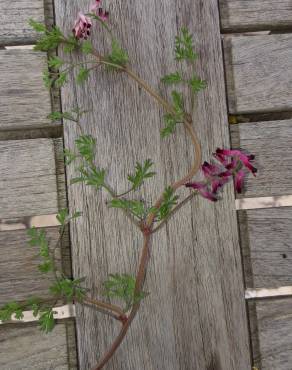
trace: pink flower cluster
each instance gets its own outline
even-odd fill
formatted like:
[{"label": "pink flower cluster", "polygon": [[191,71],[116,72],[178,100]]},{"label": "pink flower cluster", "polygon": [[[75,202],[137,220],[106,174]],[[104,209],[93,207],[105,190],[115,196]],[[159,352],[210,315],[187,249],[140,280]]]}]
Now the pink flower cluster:
[{"label": "pink flower cluster", "polygon": [[[90,34],[90,30],[92,26],[92,22],[90,18],[83,13],[79,12],[72,31],[74,35],[77,39],[84,39],[86,40]],[[95,0],[95,1],[90,7],[89,12],[94,14],[99,17],[102,21],[106,21],[108,18],[109,14],[108,12],[103,10],[101,6],[101,1],[103,0]]]},{"label": "pink flower cluster", "polygon": [[211,164],[207,162],[204,162],[201,168],[204,176],[204,181],[192,182],[185,184],[186,187],[191,188],[198,191],[199,194],[205,198],[214,202],[218,200],[218,192],[233,176],[235,180],[235,188],[238,193],[241,193],[243,186],[244,178],[247,173],[245,169],[249,170],[255,177],[257,170],[251,163],[255,157],[254,155],[247,155],[239,150],[235,150],[219,149],[219,147],[213,155],[221,164]]}]

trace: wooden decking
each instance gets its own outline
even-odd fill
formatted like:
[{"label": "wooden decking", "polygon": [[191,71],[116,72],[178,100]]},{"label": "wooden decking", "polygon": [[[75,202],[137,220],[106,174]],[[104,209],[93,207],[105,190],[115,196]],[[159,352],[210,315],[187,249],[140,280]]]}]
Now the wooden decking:
[{"label": "wooden decking", "polygon": [[[232,185],[225,190],[222,201],[215,205],[198,198],[170,221],[166,230],[159,232],[153,240],[151,261],[145,289],[150,292],[124,343],[106,369],[119,370],[250,370],[253,365],[260,370],[292,370],[292,297],[272,297],[272,288],[292,287],[292,203],[287,196],[284,208],[276,198],[292,195],[292,51],[292,2],[288,0],[218,0],[186,0],[178,5],[175,0],[145,2],[116,0],[111,3],[111,16],[123,45],[128,50],[136,72],[165,95],[158,78],[175,68],[170,55],[178,28],[186,24],[195,35],[199,59],[196,67],[198,74],[208,82],[208,88],[199,95],[194,120],[202,144],[204,160],[208,160],[217,146],[239,147],[256,155],[259,172],[257,178],[248,177],[245,186],[245,192],[235,200]],[[56,213],[69,204],[70,211],[83,210],[83,217],[71,226],[71,245],[67,234],[59,252],[59,264],[71,275],[70,247],[72,252],[73,274],[77,277],[87,276],[87,285],[97,297],[102,283],[108,273],[135,273],[141,245],[140,235],[118,213],[105,207],[106,196],[80,185],[66,186],[63,156],[63,139],[66,147],[72,149],[79,131],[71,124],[53,123],[45,117],[60,104],[57,93],[52,97],[43,86],[42,71],[46,63],[46,56],[23,46],[36,42],[36,36],[26,24],[29,17],[49,23],[53,21],[52,4],[46,0],[18,0],[13,2],[2,0],[0,4],[0,226],[0,305],[11,300],[20,301],[32,294],[46,296],[49,283],[36,269],[37,262],[32,249],[27,248],[26,229],[33,225],[45,227],[51,241],[57,240]],[[151,202],[166,185],[185,174],[191,162],[191,147],[181,130],[174,139],[163,143],[159,137],[162,113],[137,87],[122,76],[109,76],[100,71],[93,74],[85,89],[73,87],[73,79],[61,90],[61,104],[64,111],[79,106],[90,110],[83,123],[86,131],[98,140],[97,164],[108,169],[109,180],[119,192],[127,186],[124,181],[136,162],[151,158],[155,163],[158,176],[147,192]],[[4,370],[91,369],[118,329],[115,323],[88,308],[76,306],[77,345],[75,341],[75,322],[73,318],[60,320],[51,335],[41,334],[33,322],[0,325],[0,368]],[[55,0],[55,22],[69,33],[78,10],[89,7],[86,0]],[[246,297],[254,296],[264,288],[266,298],[244,301],[246,288]],[[74,167],[67,166],[67,179],[74,177]],[[94,39],[98,42],[101,34],[94,33]]]}]

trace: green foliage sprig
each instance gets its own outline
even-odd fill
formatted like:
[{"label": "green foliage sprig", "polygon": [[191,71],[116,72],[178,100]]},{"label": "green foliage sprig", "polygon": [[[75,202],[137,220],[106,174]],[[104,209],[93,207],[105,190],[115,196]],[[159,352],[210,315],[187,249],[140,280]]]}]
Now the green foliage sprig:
[{"label": "green foliage sprig", "polygon": [[[81,212],[76,212],[71,216],[65,208],[56,215],[60,226],[60,237],[54,248],[49,247],[45,231],[34,228],[28,231],[30,246],[37,247],[41,262],[38,269],[43,273],[53,275],[54,279],[49,288],[50,300],[45,300],[33,297],[22,303],[14,302],[7,303],[0,310],[0,320],[7,321],[14,315],[16,319],[22,319],[24,310],[32,309],[34,317],[38,317],[40,328],[45,332],[51,331],[55,325],[54,314],[54,306],[60,301],[68,303],[77,301],[83,304],[89,304],[120,321],[127,331],[139,308],[141,301],[148,295],[143,288],[150,252],[150,238],[155,231],[154,224],[159,222],[158,230],[184,202],[177,206],[178,198],[177,189],[185,184],[186,180],[192,177],[198,169],[201,159],[200,146],[191,125],[191,114],[187,112],[186,99],[180,91],[171,90],[171,102],[162,97],[130,69],[130,63],[128,53],[122,47],[100,14],[106,15],[97,10],[85,15],[81,15],[75,24],[74,36],[65,36],[58,27],[46,28],[43,24],[30,20],[30,26],[41,35],[35,46],[35,50],[48,52],[62,46],[64,53],[81,52],[86,60],[79,63],[73,63],[58,56],[51,56],[48,61],[48,69],[44,71],[43,77],[45,85],[49,88],[61,88],[67,82],[72,71],[76,70],[76,84],[81,85],[88,79],[90,72],[103,65],[107,70],[123,72],[132,79],[165,109],[164,121],[166,125],[161,131],[162,138],[174,133],[177,124],[181,124],[188,128],[195,148],[196,159],[191,170],[183,179],[166,187],[161,196],[153,205],[147,206],[145,201],[140,197],[133,198],[126,197],[132,192],[137,192],[146,181],[154,177],[153,162],[148,158],[142,163],[137,162],[134,170],[127,178],[131,188],[122,194],[117,194],[107,182],[106,170],[95,165],[97,148],[95,138],[83,132],[80,120],[85,111],[75,110],[67,112],[53,112],[47,117],[53,121],[68,120],[76,124],[81,134],[75,141],[75,149],[65,148],[64,155],[66,165],[74,165],[78,175],[69,180],[71,184],[81,183],[94,188],[99,191],[106,191],[110,198],[107,202],[108,207],[121,209],[125,214],[142,232],[144,243],[136,276],[125,274],[110,274],[104,283],[102,295],[109,301],[99,301],[88,297],[83,278],[70,279],[59,270],[55,260],[55,250],[60,247],[62,237],[68,224],[80,216]],[[184,27],[175,40],[175,58],[178,62],[185,61],[192,63],[198,57],[194,50],[192,34]],[[91,19],[97,21],[110,37],[110,51],[101,55],[88,38],[92,24]],[[160,80],[167,85],[186,84],[195,94],[206,86],[205,82],[195,75],[187,79],[177,70],[165,76]],[[115,344],[105,357],[109,360],[118,346]],[[114,305],[110,300],[122,302],[122,307]],[[118,336],[119,345],[125,334]],[[98,368],[104,366],[103,362]]]}]

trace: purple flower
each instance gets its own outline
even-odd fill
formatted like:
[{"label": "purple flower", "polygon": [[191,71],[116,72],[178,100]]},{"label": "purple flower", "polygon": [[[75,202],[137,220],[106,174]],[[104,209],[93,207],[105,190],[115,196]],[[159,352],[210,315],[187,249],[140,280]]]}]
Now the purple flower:
[{"label": "purple flower", "polygon": [[235,181],[235,188],[238,193],[241,193],[243,188],[244,178],[246,174],[245,168],[255,176],[257,170],[250,162],[255,159],[255,155],[247,155],[239,150],[234,150],[220,149],[218,148],[214,154],[214,156],[221,164],[211,164],[207,162],[204,162],[201,168],[205,179],[204,181],[194,182],[190,182],[184,185],[197,191],[200,195],[209,200],[214,201],[218,201],[218,192],[233,176]]},{"label": "purple flower", "polygon": [[109,12],[103,10],[101,6],[101,0],[97,0],[92,4],[91,4],[90,8],[90,12],[94,13],[97,16],[103,21],[104,21],[108,20],[109,14]]},{"label": "purple flower", "polygon": [[243,164],[255,177],[256,175],[257,169],[249,162],[255,159],[255,155],[247,155],[242,152],[239,150],[230,150],[217,148],[216,152],[214,155],[216,159],[217,159],[228,169],[227,165],[228,166],[232,165]]},{"label": "purple flower", "polygon": [[87,39],[90,34],[90,28],[92,27],[92,23],[90,19],[90,18],[87,17],[81,12],[80,11],[74,25],[73,32],[74,36],[78,39]]},{"label": "purple flower", "polygon": [[193,183],[189,183],[185,184],[186,187],[191,188],[198,191],[201,196],[211,201],[216,202],[218,199],[215,193],[211,192],[208,188],[208,187],[207,183],[201,182],[191,182]]}]

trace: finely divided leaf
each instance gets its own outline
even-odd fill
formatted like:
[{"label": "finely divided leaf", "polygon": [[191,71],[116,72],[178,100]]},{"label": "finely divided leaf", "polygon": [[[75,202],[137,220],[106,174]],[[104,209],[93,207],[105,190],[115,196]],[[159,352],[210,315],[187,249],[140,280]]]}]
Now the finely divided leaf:
[{"label": "finely divided leaf", "polygon": [[178,196],[174,194],[174,189],[173,191],[172,187],[167,187],[164,192],[163,195],[163,199],[162,203],[157,212],[157,220],[161,221],[162,220],[168,216],[172,208],[177,204]]},{"label": "finely divided leaf", "polygon": [[187,28],[183,28],[181,31],[181,35],[177,36],[175,39],[175,56],[177,61],[185,60],[193,62],[197,57],[197,55],[194,50],[193,43],[192,35],[189,32]]},{"label": "finely divided leaf", "polygon": [[174,84],[178,83],[183,82],[183,80],[179,72],[175,72],[167,75],[162,78],[161,81],[166,84]]},{"label": "finely divided leaf", "polygon": [[81,84],[87,80],[89,76],[89,71],[90,73],[89,69],[86,68],[82,66],[79,70],[78,74],[77,75],[77,79],[76,77],[77,84]]},{"label": "finely divided leaf", "polygon": [[148,159],[142,164],[138,162],[137,162],[135,167],[136,171],[134,175],[128,175],[128,179],[132,184],[133,190],[135,190],[139,188],[147,178],[149,178],[153,177],[156,173],[152,171],[149,171],[152,166],[153,166],[153,162],[149,159]]},{"label": "finely divided leaf", "polygon": [[94,138],[90,135],[85,135],[81,136],[77,139],[75,141],[77,148],[80,154],[85,160],[86,161],[92,163],[95,155],[95,153],[96,139]]},{"label": "finely divided leaf", "polygon": [[135,277],[127,274],[110,274],[108,280],[104,282],[104,295],[109,298],[113,298],[118,299],[124,301],[125,305],[124,311],[127,312],[131,308],[133,304],[139,303],[142,299],[146,297],[147,293],[141,292],[135,295],[135,288],[136,282]]},{"label": "finely divided leaf", "polygon": [[191,88],[194,93],[196,93],[205,88],[206,88],[207,84],[205,80],[203,80],[196,76],[193,77],[193,78],[187,81],[188,84]]},{"label": "finely divided leaf", "polygon": [[55,325],[54,314],[54,312],[52,308],[48,308],[44,310],[42,310],[40,315],[39,322],[40,329],[46,333],[48,333],[52,331]]}]

